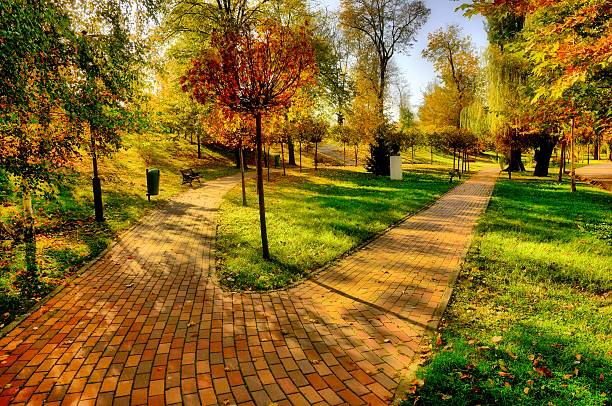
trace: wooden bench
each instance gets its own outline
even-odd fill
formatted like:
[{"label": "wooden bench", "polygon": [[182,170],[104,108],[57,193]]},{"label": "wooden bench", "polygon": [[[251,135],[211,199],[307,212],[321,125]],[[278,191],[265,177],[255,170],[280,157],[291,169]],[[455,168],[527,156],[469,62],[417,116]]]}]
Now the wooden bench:
[{"label": "wooden bench", "polygon": [[192,167],[187,169],[184,169],[180,170],[183,179],[182,184],[188,184],[192,186],[193,181],[198,181],[196,182],[201,183],[200,178],[200,174],[197,172],[193,171]]},{"label": "wooden bench", "polygon": [[452,183],[455,176],[458,176],[459,179],[461,179],[461,171],[456,169],[457,170],[450,170],[449,173],[450,178],[449,179],[449,183]]}]

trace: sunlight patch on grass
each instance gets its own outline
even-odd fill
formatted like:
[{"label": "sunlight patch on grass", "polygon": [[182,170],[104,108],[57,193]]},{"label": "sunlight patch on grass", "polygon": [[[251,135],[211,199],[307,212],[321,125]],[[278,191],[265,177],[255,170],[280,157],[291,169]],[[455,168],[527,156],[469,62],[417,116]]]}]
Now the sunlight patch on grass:
[{"label": "sunlight patch on grass", "polygon": [[281,288],[304,277],[310,272],[357,246],[406,216],[417,211],[448,190],[450,186],[446,172],[438,170],[406,172],[404,181],[398,182],[364,173],[347,170],[323,169],[317,175],[293,172],[287,176],[265,184],[268,231],[272,261],[261,260],[261,247],[254,180],[248,183],[249,208],[242,208],[240,188],[236,188],[227,195],[220,209],[217,243],[217,270],[222,283],[233,289],[264,290]]},{"label": "sunlight patch on grass", "polygon": [[559,185],[549,180],[538,180],[517,174],[514,181],[500,180],[497,185],[489,209],[480,222],[477,237],[473,243],[456,286],[441,329],[442,346],[435,349],[435,356],[418,374],[425,382],[424,386],[412,386],[403,405],[422,404],[515,404],[519,405],[566,404],[602,405],[610,403],[612,375],[612,245],[602,232],[588,224],[612,224],[612,195],[581,183],[576,194],[570,194],[567,184]]}]

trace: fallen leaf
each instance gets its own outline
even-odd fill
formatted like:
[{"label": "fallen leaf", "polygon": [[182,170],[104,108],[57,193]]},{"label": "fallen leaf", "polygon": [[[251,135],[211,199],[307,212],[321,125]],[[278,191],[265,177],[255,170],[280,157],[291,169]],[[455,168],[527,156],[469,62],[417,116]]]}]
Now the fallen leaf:
[{"label": "fallen leaf", "polygon": [[526,386],[523,390],[524,394],[526,395],[528,394],[530,389],[527,387]]},{"label": "fallen leaf", "polygon": [[545,376],[549,378],[553,377],[551,370],[544,366],[541,367],[535,368],[535,371],[542,376]]},{"label": "fallen leaf", "polygon": [[506,381],[505,383],[504,381],[504,386],[508,388],[512,387],[511,386],[511,385],[510,383]]},{"label": "fallen leaf", "polygon": [[503,337],[501,336],[495,336],[491,338],[491,342],[493,342],[495,344],[499,344],[503,339]]},{"label": "fallen leaf", "polygon": [[436,339],[436,346],[438,346],[438,347],[442,346],[443,342],[443,341],[440,335],[438,335]]},{"label": "fallen leaf", "polygon": [[604,373],[600,373],[599,379],[600,381],[604,381]]},{"label": "fallen leaf", "polygon": [[518,359],[518,355],[517,357],[511,350],[507,349],[505,351],[508,356],[514,360]]},{"label": "fallen leaf", "polygon": [[389,339],[384,339],[384,341],[383,339],[384,343],[389,343],[392,341]]},{"label": "fallen leaf", "polygon": [[135,283],[129,283],[131,284],[126,285],[126,288],[130,288],[135,285],[133,284]]},{"label": "fallen leaf", "polygon": [[577,354],[575,355],[576,359],[576,360],[580,361],[582,360],[582,356],[581,354]]},{"label": "fallen leaf", "polygon": [[564,380],[566,380],[570,379],[573,375],[571,374],[564,374],[563,377]]}]

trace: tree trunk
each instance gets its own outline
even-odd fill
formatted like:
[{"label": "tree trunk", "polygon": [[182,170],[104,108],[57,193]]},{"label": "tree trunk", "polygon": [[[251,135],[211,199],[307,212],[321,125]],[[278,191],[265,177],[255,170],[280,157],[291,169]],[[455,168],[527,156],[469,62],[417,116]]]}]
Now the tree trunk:
[{"label": "tree trunk", "polygon": [[288,147],[288,165],[292,166],[296,166],[295,155],[295,146],[292,137],[288,137],[287,143]]},{"label": "tree trunk", "polygon": [[101,185],[101,181],[99,177],[98,171],[97,160],[97,152],[96,147],[94,133],[90,130],[91,134],[91,151],[92,159],[93,175],[92,182],[94,205],[95,214],[95,218],[97,222],[104,222],[103,206]]},{"label": "tree trunk", "polygon": [[560,184],[563,180],[563,178],[565,163],[566,143],[564,139],[561,144],[561,148],[559,160],[559,166],[558,181]]},{"label": "tree trunk", "polygon": [[570,151],[571,157],[570,156],[571,162],[571,192],[576,192],[576,188],[575,165],[575,148],[574,131],[574,127],[575,123],[574,118],[572,118],[571,123],[571,153]]},{"label": "tree trunk", "polygon": [[256,135],[257,157],[257,184],[260,221],[260,230],[262,245],[262,254],[264,259],[269,260],[270,256],[268,244],[264,196],[263,178],[262,155],[262,132],[261,113],[257,113],[255,116],[256,122]]},{"label": "tree trunk", "polygon": [[300,139],[299,141],[299,169],[301,173],[302,171],[302,143]]},{"label": "tree trunk", "polygon": [[286,176],[285,156],[284,155],[284,146],[282,141],[281,143],[281,152],[282,162],[283,172],[283,176]]},{"label": "tree trunk", "polygon": [[193,137],[193,131],[191,131],[190,134],[190,144],[192,145],[194,144]]},{"label": "tree trunk", "polygon": [[600,148],[599,138],[600,137],[596,136],[594,142],[593,155],[593,159],[595,160],[599,160],[600,150],[599,146]]},{"label": "tree trunk", "polygon": [[270,160],[270,145],[268,145],[267,152],[267,159],[268,163],[267,170],[267,180],[269,183],[270,179],[270,168],[272,164]]},{"label": "tree trunk", "polygon": [[25,252],[26,272],[18,276],[16,283],[24,297],[31,298],[39,289],[38,270],[36,258],[36,242],[34,224],[34,214],[32,204],[31,189],[26,179],[22,177],[22,200],[24,215],[24,228],[23,230],[25,242]]},{"label": "tree trunk", "polygon": [[242,202],[244,207],[246,207],[247,206],[246,193],[244,163],[243,149],[242,142],[241,140],[239,144],[240,166],[241,176],[242,198]]},{"label": "tree trunk", "polygon": [[412,164],[414,164],[415,158],[414,149],[414,145],[412,145],[411,147],[411,151],[412,159],[411,157],[412,161]]},{"label": "tree trunk", "polygon": [[24,215],[24,226],[23,231],[26,241],[34,237],[34,216],[32,204],[32,200],[30,187],[28,181],[24,178],[22,178],[22,203]]},{"label": "tree trunk", "polygon": [[318,169],[318,142],[315,142],[315,157],[314,155],[315,173]]},{"label": "tree trunk", "polygon": [[355,161],[355,167],[359,166],[358,165],[358,145],[356,144],[354,145]]},{"label": "tree trunk", "polygon": [[534,153],[534,157],[536,162],[533,175],[537,177],[549,177],[549,172],[550,162],[554,148],[557,142],[557,139],[552,137],[546,137],[546,139],[542,139],[535,149]]},{"label": "tree trunk", "polygon": [[200,134],[198,131],[197,136],[197,155],[198,159],[200,159],[202,158],[201,153],[201,141]]},{"label": "tree trunk", "polygon": [[433,165],[433,147],[434,146],[430,145],[430,162],[431,160],[430,164]]},{"label": "tree trunk", "polygon": [[510,151],[510,159],[509,168],[511,168],[512,172],[522,172],[526,170],[522,161],[522,152],[520,148],[512,148]]},{"label": "tree trunk", "polygon": [[456,148],[453,148],[453,171],[455,170],[456,160]]},{"label": "tree trunk", "polygon": [[346,166],[346,142],[343,142],[343,165]]}]

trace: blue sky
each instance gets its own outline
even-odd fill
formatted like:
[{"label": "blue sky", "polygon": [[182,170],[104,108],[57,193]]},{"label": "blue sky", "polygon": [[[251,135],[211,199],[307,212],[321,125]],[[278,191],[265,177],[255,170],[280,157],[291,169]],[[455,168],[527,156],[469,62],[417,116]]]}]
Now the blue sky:
[{"label": "blue sky", "polygon": [[[427,24],[418,32],[416,43],[408,54],[395,55],[394,60],[404,81],[409,84],[412,97],[411,101],[414,108],[422,103],[422,94],[428,83],[436,79],[436,74],[431,63],[421,58],[421,51],[427,44],[427,34],[439,28],[452,24],[456,24],[463,28],[463,35],[470,35],[477,50],[484,51],[487,41],[483,18],[479,15],[471,18],[464,17],[460,11],[454,11],[463,1],[445,0],[425,0],[426,5],[432,10]],[[338,9],[340,0],[314,0],[330,10]]]}]

